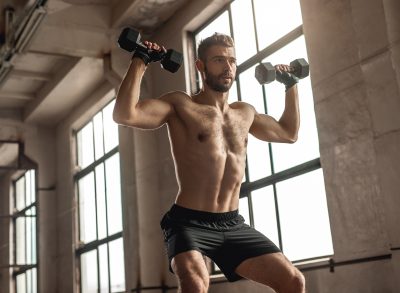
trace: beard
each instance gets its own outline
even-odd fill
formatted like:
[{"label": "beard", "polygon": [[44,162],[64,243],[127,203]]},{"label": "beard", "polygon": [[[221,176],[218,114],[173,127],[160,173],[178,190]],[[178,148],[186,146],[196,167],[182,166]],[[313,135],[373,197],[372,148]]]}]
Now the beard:
[{"label": "beard", "polygon": [[208,73],[207,67],[205,67],[204,72],[204,80],[207,85],[213,90],[219,92],[228,92],[232,85],[234,81],[234,78],[232,77],[230,82],[228,83],[224,83],[223,81],[219,80],[228,74],[224,73],[219,75],[214,75],[209,72]]}]

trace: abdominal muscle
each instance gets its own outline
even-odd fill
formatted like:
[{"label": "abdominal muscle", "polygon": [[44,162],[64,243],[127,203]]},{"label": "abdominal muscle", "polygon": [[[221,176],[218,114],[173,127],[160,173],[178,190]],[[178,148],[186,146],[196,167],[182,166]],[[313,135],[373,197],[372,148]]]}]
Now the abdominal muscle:
[{"label": "abdominal muscle", "polygon": [[180,188],[176,200],[176,204],[188,208],[198,210],[213,212],[226,212],[238,209],[240,188],[244,172],[244,168],[245,160],[244,155],[238,155],[230,152],[218,153],[203,148],[201,151],[187,151],[183,154],[179,155],[174,154],[178,183]]}]

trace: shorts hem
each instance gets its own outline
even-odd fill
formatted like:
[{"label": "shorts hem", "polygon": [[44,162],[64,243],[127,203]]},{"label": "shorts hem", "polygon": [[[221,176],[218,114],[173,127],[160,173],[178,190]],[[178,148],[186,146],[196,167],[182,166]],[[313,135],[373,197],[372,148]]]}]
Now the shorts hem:
[{"label": "shorts hem", "polygon": [[224,274],[229,282],[234,282],[239,280],[243,278],[242,276],[238,275],[235,271],[240,264],[246,260],[251,258],[256,257],[263,255],[275,253],[282,253],[282,251],[278,248],[264,248],[253,251],[238,259],[238,261],[233,265],[233,269],[231,273],[225,273],[221,270]]}]

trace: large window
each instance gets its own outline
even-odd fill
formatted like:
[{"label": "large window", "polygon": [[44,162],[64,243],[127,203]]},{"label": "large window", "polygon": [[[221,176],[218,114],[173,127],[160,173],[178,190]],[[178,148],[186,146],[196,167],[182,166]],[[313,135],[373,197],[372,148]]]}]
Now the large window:
[{"label": "large window", "polygon": [[[300,102],[301,123],[298,141],[294,144],[265,143],[249,136],[247,154],[246,173],[241,187],[240,211],[248,223],[264,233],[280,247],[288,258],[293,262],[325,257],[333,254],[333,250],[323,176],[320,163],[318,141],[310,76],[298,83]],[[228,34],[234,38],[238,68],[236,80],[230,92],[229,103],[239,100],[252,104],[259,113],[265,113],[279,119],[283,111],[285,103],[284,85],[276,82],[261,86],[254,77],[255,67],[261,62],[270,62],[274,64],[288,64],[295,59],[300,58],[308,59],[302,28],[300,5],[298,0],[267,1],[263,0],[234,0],[207,23],[194,33],[196,48],[200,40],[218,32]],[[198,87],[201,86],[198,75]]]},{"label": "large window", "polygon": [[36,201],[36,178],[34,170],[29,170],[23,174],[20,178],[13,182],[14,188],[14,208],[13,217],[14,245],[13,249],[14,253],[13,257],[14,261],[13,265],[15,269],[13,274],[16,293],[33,293],[37,292],[37,240],[36,233],[37,229],[36,210],[37,206]]},{"label": "large window", "polygon": [[124,256],[123,249],[121,199],[120,174],[118,143],[118,127],[112,120],[112,113],[115,102],[111,102],[99,112],[82,128],[76,133],[77,147],[77,161],[80,171],[75,175],[79,206],[78,213],[79,239],[79,248],[77,252],[80,262],[80,287],[82,293],[95,292],[125,292]]}]

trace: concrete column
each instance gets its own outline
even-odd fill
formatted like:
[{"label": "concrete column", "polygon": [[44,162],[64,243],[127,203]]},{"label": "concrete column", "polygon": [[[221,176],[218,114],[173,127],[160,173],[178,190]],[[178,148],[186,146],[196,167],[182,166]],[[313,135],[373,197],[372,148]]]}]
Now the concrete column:
[{"label": "concrete column", "polygon": [[75,196],[73,181],[73,159],[75,154],[74,150],[75,143],[70,129],[67,124],[58,126],[56,138],[57,140],[57,204],[56,208],[57,212],[57,231],[56,235],[58,244],[57,251],[57,274],[56,278],[59,293],[76,292],[75,255],[75,233],[77,233],[75,227],[75,220],[77,204],[77,200]]},{"label": "concrete column", "polygon": [[42,127],[38,127],[36,132],[27,134],[25,138],[25,154],[31,159],[37,163],[38,168],[36,174],[38,178],[37,183],[37,197],[38,207],[37,211],[38,217],[38,231],[37,235],[39,243],[38,252],[38,284],[41,292],[46,293],[51,293],[57,291],[56,274],[55,268],[56,264],[57,244],[56,232],[57,228],[56,203],[56,191],[55,187],[56,181],[56,159],[55,130]]},{"label": "concrete column", "polygon": [[135,165],[135,151],[133,130],[126,127],[119,127],[119,145],[121,177],[121,196],[123,220],[124,255],[125,265],[125,270],[126,290],[129,291],[131,289],[136,288],[140,279],[140,264],[139,260],[140,256],[139,245],[139,229],[137,189],[136,174],[133,170]]},{"label": "concrete column", "polygon": [[[391,248],[399,234],[394,223],[400,220],[394,206],[399,206],[398,194],[400,170],[398,166],[400,158],[394,145],[399,142],[400,119],[398,113],[400,102],[398,76],[395,62],[398,50],[395,44],[398,40],[398,18],[400,10],[392,11],[400,5],[394,1],[371,0],[313,1],[301,1],[305,34],[310,64],[322,163],[324,172],[336,260],[356,258],[391,253]],[[393,261],[382,261],[373,263],[355,265],[348,268],[340,268],[319,283],[317,292],[346,292],[365,291],[394,292],[399,288],[394,279]],[[318,274],[309,274],[314,281]],[[377,272],[382,274],[379,278]]]}]

